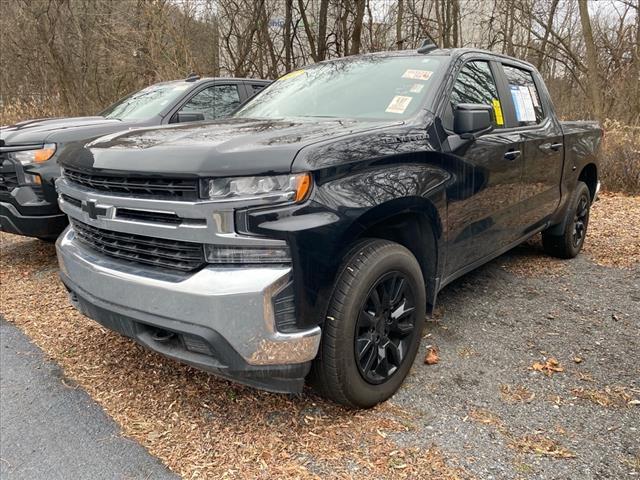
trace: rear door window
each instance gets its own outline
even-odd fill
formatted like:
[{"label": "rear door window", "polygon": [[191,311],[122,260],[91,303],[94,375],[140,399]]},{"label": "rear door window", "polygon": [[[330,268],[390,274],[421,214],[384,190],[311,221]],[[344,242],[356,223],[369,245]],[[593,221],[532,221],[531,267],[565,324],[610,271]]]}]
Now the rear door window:
[{"label": "rear door window", "polygon": [[450,119],[452,129],[453,124],[453,107],[458,104],[466,103],[490,105],[493,109],[492,119],[495,128],[500,128],[504,127],[504,119],[498,91],[495,80],[488,61],[470,61],[465,64],[459,73],[454,84],[450,98],[449,111],[447,115]]},{"label": "rear door window", "polygon": [[540,97],[531,72],[527,70],[503,64],[503,68],[508,84],[511,100],[514,104],[517,126],[526,126],[535,125],[541,122],[544,118],[544,113]]}]

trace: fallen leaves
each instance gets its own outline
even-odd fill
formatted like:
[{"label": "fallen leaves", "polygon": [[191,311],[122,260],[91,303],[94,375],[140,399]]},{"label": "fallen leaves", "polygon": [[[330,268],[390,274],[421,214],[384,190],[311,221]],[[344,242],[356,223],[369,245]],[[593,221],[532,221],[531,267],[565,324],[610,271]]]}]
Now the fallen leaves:
[{"label": "fallen leaves", "polygon": [[632,395],[626,387],[618,386],[607,386],[602,389],[595,389],[577,388],[572,390],[573,395],[580,399],[587,400],[598,405],[605,407],[619,407],[632,406],[640,404],[640,400],[634,399]]},{"label": "fallen leaves", "polygon": [[503,401],[507,403],[530,403],[535,397],[535,393],[528,390],[525,386],[521,385],[517,385],[513,386],[504,384],[500,386],[500,390]]},{"label": "fallen leaves", "polygon": [[529,435],[525,435],[514,440],[508,445],[512,448],[527,453],[531,453],[533,454],[561,459],[568,459],[575,458],[575,454],[561,445],[557,440],[551,439],[540,434],[533,434]]},{"label": "fallen leaves", "polygon": [[627,196],[619,194],[613,194],[603,193],[591,209],[588,232],[584,247],[584,251],[599,265],[628,268],[640,263],[640,207],[640,196]]},{"label": "fallen leaves", "polygon": [[560,364],[556,358],[551,357],[543,363],[539,362],[534,362],[530,369],[530,370],[537,371],[545,373],[545,375],[550,376],[555,373],[560,373],[564,371],[564,368]]},{"label": "fallen leaves", "polygon": [[19,327],[51,358],[63,368],[65,376],[87,391],[121,427],[124,435],[139,442],[180,476],[194,480],[206,478],[350,478],[424,478],[448,480],[470,477],[463,469],[449,464],[449,460],[436,447],[418,448],[399,446],[394,440],[394,433],[406,431],[413,414],[405,412],[389,402],[364,412],[348,411],[308,393],[298,396],[277,395],[237,385],[157,355],[85,318],[69,305],[66,292],[55,274],[56,260],[53,246],[39,241],[1,233],[0,280],[2,284],[1,316]]},{"label": "fallen leaves", "polygon": [[433,365],[438,363],[439,361],[439,351],[437,347],[429,347],[427,350],[424,361],[425,364],[429,365]]}]

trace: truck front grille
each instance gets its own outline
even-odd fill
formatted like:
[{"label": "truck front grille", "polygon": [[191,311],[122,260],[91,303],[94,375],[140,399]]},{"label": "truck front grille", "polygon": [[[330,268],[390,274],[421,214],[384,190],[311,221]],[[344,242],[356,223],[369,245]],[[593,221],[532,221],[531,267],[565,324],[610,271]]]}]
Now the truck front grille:
[{"label": "truck front grille", "polygon": [[119,194],[131,194],[153,198],[159,198],[179,200],[196,200],[198,196],[198,179],[189,179],[154,177],[130,177],[88,174],[64,168],[64,177],[71,183],[96,190]]},{"label": "truck front grille", "polygon": [[164,239],[106,230],[91,226],[71,218],[71,223],[78,240],[90,248],[109,256],[143,264],[182,271],[192,271],[204,265],[205,259],[202,245],[197,243]]}]

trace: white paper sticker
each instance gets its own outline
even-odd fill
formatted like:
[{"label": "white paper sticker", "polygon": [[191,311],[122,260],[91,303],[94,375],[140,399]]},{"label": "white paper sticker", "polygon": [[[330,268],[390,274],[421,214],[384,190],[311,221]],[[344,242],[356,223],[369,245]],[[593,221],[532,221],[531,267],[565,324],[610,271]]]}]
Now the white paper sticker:
[{"label": "white paper sticker", "polygon": [[403,96],[394,96],[392,100],[384,112],[391,113],[396,113],[400,114],[404,113],[404,112],[411,101],[413,97]]},{"label": "white paper sticker", "polygon": [[173,91],[182,91],[187,89],[191,86],[189,85],[178,85],[173,88]]},{"label": "white paper sticker", "polygon": [[410,88],[410,93],[420,93],[422,90],[424,86],[424,84],[413,84]]},{"label": "white paper sticker", "polygon": [[533,103],[534,107],[540,107],[540,105],[536,88],[534,85],[529,85],[528,87]]},{"label": "white paper sticker", "polygon": [[510,89],[511,91],[512,97],[516,111],[516,117],[519,122],[536,122],[536,117],[531,94],[527,86],[523,86],[511,85]]},{"label": "white paper sticker", "polygon": [[433,72],[427,70],[407,69],[402,76],[402,78],[427,81],[431,76]]}]

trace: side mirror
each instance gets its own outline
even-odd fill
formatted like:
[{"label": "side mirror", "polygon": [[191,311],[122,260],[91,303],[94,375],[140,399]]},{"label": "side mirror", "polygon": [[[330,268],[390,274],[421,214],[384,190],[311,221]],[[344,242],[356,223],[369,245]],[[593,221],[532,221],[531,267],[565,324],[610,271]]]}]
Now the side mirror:
[{"label": "side mirror", "polygon": [[204,121],[205,119],[204,114],[200,112],[180,112],[176,114],[176,119],[175,123],[195,122],[200,121]]},{"label": "side mirror", "polygon": [[465,139],[476,139],[481,135],[489,132],[493,130],[493,126],[491,114],[493,109],[491,106],[483,104],[458,104],[454,106],[454,131]]}]

